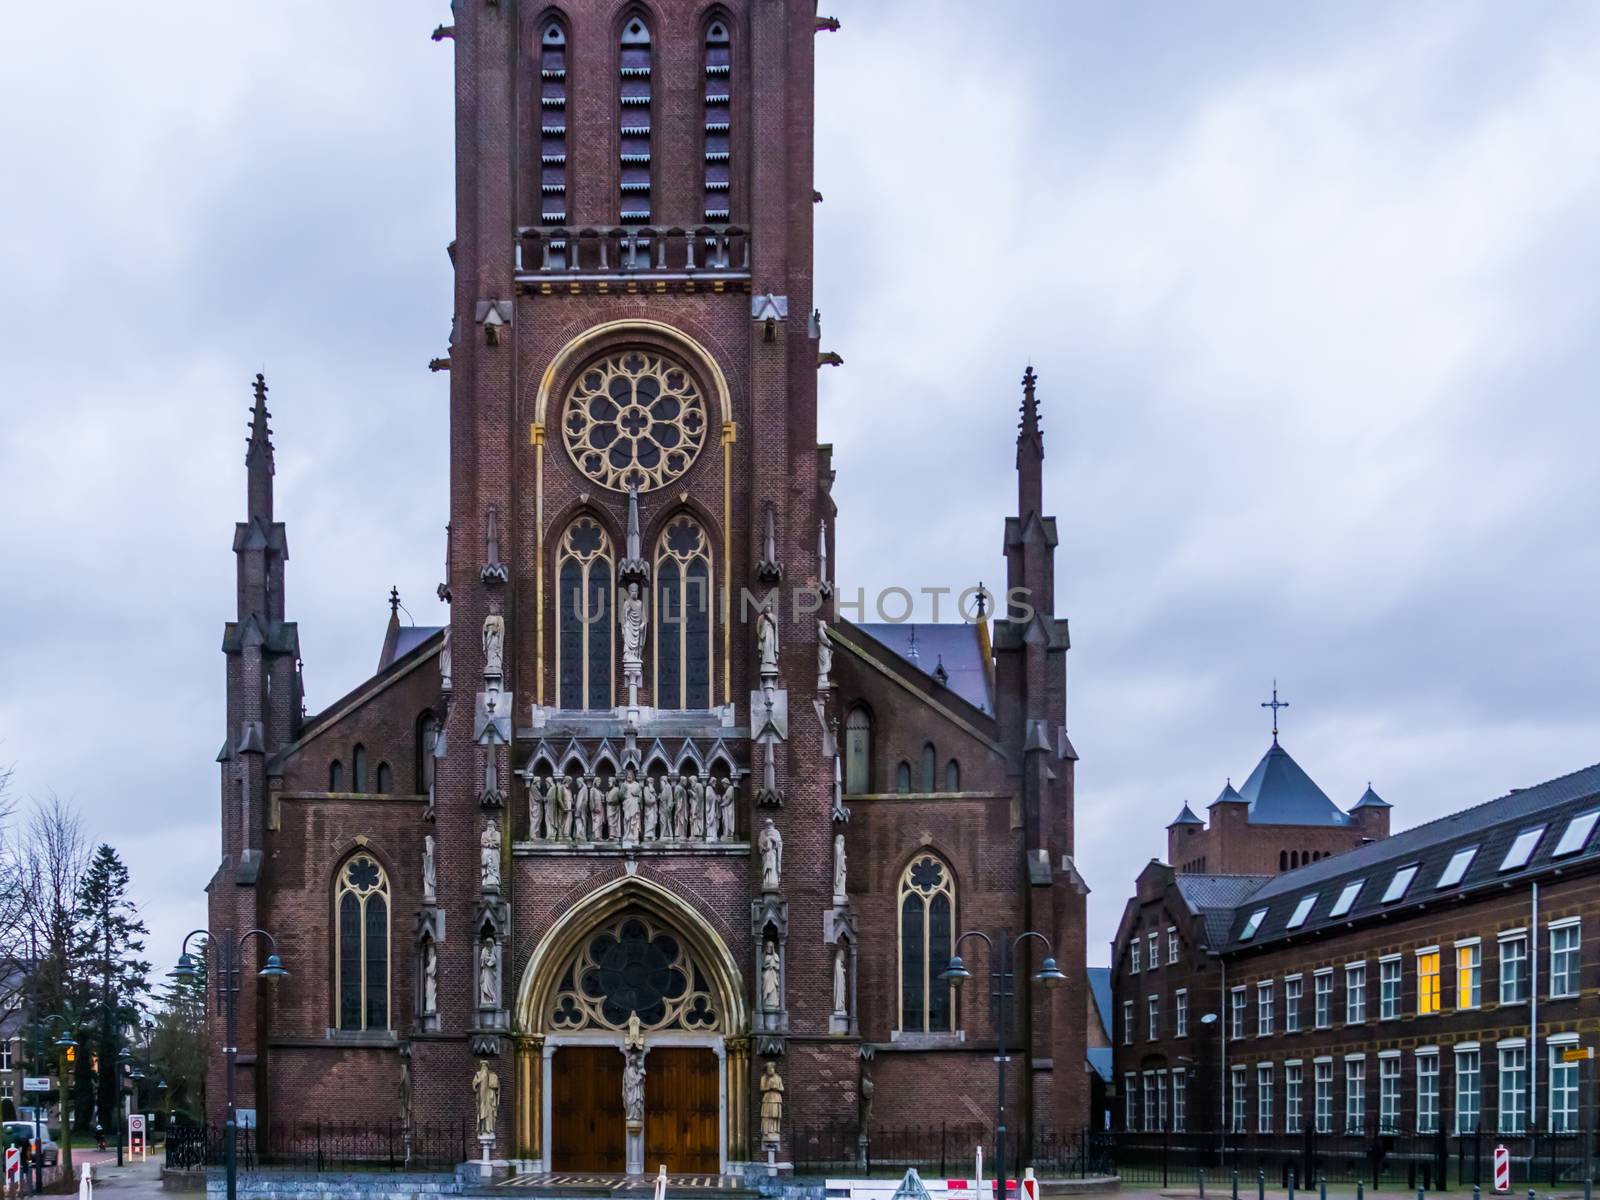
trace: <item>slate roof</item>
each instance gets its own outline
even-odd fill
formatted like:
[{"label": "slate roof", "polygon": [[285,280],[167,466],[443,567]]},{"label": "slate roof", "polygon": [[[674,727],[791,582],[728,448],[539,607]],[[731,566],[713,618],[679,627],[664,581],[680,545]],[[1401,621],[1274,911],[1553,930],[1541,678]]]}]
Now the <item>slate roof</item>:
[{"label": "slate roof", "polygon": [[1109,967],[1087,967],[1086,973],[1090,989],[1091,997],[1104,1032],[1109,1040],[1112,1032],[1112,1019],[1111,1015],[1113,1002],[1112,996],[1111,973]]},{"label": "slate roof", "polygon": [[1113,1068],[1113,1048],[1108,1047],[1088,1048],[1086,1052],[1088,1064],[1104,1082],[1109,1084],[1112,1078]]},{"label": "slate roof", "polygon": [[1181,896],[1192,912],[1203,917],[1208,946],[1216,948],[1228,943],[1236,908],[1272,877],[1264,876],[1185,874],[1175,876],[1175,883]]},{"label": "slate roof", "polygon": [[931,678],[941,662],[948,677],[946,687],[985,714],[993,715],[995,710],[990,685],[990,674],[979,639],[979,626],[975,623],[961,622],[942,624],[879,623],[857,623],[855,627],[864,631],[886,648]]},{"label": "slate roof", "polygon": [[1370,808],[1392,808],[1391,804],[1380,797],[1373,789],[1369,783],[1365,792],[1353,809]]},{"label": "slate roof", "polygon": [[443,627],[402,626],[397,635],[393,656],[393,660],[398,661],[429,639],[440,632]]},{"label": "slate roof", "polygon": [[1185,802],[1176,818],[1169,824],[1168,828],[1183,825],[1203,825],[1204,823],[1193,811],[1187,802]]},{"label": "slate roof", "polygon": [[1249,804],[1248,822],[1254,824],[1317,826],[1348,826],[1352,821],[1332,801],[1275,739],[1237,794]]},{"label": "slate roof", "polygon": [[[1572,817],[1600,811],[1600,765],[1596,765],[1449,815],[1271,878],[1257,890],[1238,897],[1230,929],[1229,949],[1258,946],[1334,925],[1341,926],[1436,899],[1514,883],[1558,866],[1564,870],[1600,863],[1600,820],[1575,852],[1556,859],[1552,854]],[[1502,863],[1520,831],[1544,828],[1524,866],[1501,869]],[[1477,850],[1459,883],[1440,888],[1440,877],[1456,852],[1471,847]],[[1407,890],[1387,904],[1382,898],[1398,870],[1414,865],[1418,868]],[[1348,912],[1332,918],[1330,911],[1346,885],[1358,881],[1363,885]],[[1285,928],[1300,898],[1310,895],[1317,897],[1303,925],[1294,931]],[[1268,910],[1250,943],[1237,942],[1237,935],[1253,911],[1264,906]]]}]

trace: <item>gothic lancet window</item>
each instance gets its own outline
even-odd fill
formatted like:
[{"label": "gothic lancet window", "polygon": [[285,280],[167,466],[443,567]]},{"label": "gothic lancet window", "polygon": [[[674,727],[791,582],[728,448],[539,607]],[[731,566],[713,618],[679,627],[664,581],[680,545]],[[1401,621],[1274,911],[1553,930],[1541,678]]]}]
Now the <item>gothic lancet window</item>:
[{"label": "gothic lancet window", "polygon": [[897,793],[904,794],[910,793],[912,789],[911,770],[909,763],[902,761],[896,767],[896,780],[895,789]]},{"label": "gothic lancet window", "polygon": [[541,178],[541,223],[548,225],[561,225],[567,221],[567,172],[568,119],[567,40],[564,27],[553,18],[544,25],[540,38]]},{"label": "gothic lancet window", "polygon": [[367,761],[367,753],[364,745],[358,744],[353,748],[352,759],[353,764],[352,775],[352,791],[356,793],[366,793],[368,784]]},{"label": "gothic lancet window", "polygon": [[655,557],[655,602],[654,606],[655,704],[662,709],[705,709],[711,707],[712,649],[712,579],[710,541],[702,527],[689,516],[681,516],[670,522],[659,540]]},{"label": "gothic lancet window", "polygon": [[924,746],[922,753],[920,775],[921,791],[930,793],[936,791],[936,763],[937,757],[935,748],[931,742]]},{"label": "gothic lancet window", "polygon": [[376,790],[378,794],[388,795],[393,791],[393,778],[392,769],[387,762],[380,762],[377,769],[376,778]]},{"label": "gothic lancet window", "polygon": [[390,930],[390,890],[386,873],[372,856],[360,852],[347,860],[340,872],[335,899],[335,943],[337,1022],[340,1031],[387,1030],[389,1026]]},{"label": "gothic lancet window", "polygon": [[329,764],[328,783],[328,791],[333,792],[339,792],[343,790],[343,767],[341,762],[336,759]]},{"label": "gothic lancet window", "polygon": [[870,769],[872,742],[872,724],[870,714],[864,705],[857,705],[851,709],[846,719],[845,740],[845,791],[850,794],[863,794],[870,791]]},{"label": "gothic lancet window", "polygon": [[644,224],[651,220],[652,135],[651,122],[652,76],[652,44],[650,31],[642,16],[633,15],[624,22],[620,44],[620,218],[623,224]]},{"label": "gothic lancet window", "polygon": [[945,772],[945,791],[954,793],[960,791],[960,769],[958,761],[952,758],[947,762]]},{"label": "gothic lancet window", "polygon": [[925,853],[917,856],[903,874],[900,886],[900,1029],[905,1032],[949,1032],[953,1027],[953,986],[940,978],[953,953],[955,893],[954,881],[946,864],[936,856]]},{"label": "gothic lancet window", "polygon": [[731,119],[732,61],[728,22],[718,17],[707,25],[705,43],[705,104],[704,139],[705,174],[704,217],[707,222],[725,222],[731,218]]},{"label": "gothic lancet window", "polygon": [[611,542],[604,529],[593,518],[585,516],[574,521],[563,535],[557,555],[557,668],[559,707],[568,710],[610,710],[613,706],[613,648],[615,623],[611,618],[614,573]]}]

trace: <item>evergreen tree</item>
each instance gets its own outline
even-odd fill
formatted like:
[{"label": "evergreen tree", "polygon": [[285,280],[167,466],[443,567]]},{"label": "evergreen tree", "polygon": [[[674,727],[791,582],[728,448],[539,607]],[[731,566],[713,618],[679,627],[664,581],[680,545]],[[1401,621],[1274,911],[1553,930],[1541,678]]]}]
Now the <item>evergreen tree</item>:
[{"label": "evergreen tree", "polygon": [[150,964],[140,958],[145,948],[144,937],[148,932],[129,894],[129,873],[112,846],[101,844],[96,850],[81,881],[77,899],[77,959],[82,966],[87,984],[80,1041],[98,1058],[98,1070],[87,1076],[80,1069],[79,1076],[94,1090],[93,1111],[110,1137],[116,1136],[121,1068],[116,1053],[126,1043],[127,1031],[139,1021],[147,993]]},{"label": "evergreen tree", "polygon": [[172,980],[156,1014],[151,1043],[152,1064],[169,1085],[165,1099],[170,1112],[187,1114],[199,1124],[205,1121],[205,1080],[207,1064],[207,976],[208,959],[206,939],[200,938],[190,947],[198,970],[195,978]]}]

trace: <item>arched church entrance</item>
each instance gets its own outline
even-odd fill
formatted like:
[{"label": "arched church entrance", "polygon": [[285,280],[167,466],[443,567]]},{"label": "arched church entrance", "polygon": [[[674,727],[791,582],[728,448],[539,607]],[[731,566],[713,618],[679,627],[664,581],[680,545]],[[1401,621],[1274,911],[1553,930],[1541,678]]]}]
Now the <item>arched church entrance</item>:
[{"label": "arched church entrance", "polygon": [[697,914],[661,888],[635,879],[618,884],[574,911],[540,943],[526,973],[517,1011],[523,1039],[539,1044],[537,1084],[529,1089],[539,1099],[537,1157],[546,1170],[561,1173],[654,1173],[663,1165],[673,1174],[715,1174],[743,1152],[743,1111],[748,1093],[748,1047],[737,970],[722,941]]}]

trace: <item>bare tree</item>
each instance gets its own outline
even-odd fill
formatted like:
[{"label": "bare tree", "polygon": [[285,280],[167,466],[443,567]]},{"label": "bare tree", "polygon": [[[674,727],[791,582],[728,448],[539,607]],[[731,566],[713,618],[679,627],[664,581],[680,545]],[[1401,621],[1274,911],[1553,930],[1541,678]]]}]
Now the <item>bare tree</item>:
[{"label": "bare tree", "polygon": [[23,1007],[28,969],[27,946],[28,898],[24,883],[24,856],[19,845],[20,835],[16,818],[16,803],[10,788],[13,772],[11,766],[0,766],[0,1025],[4,1025]]}]

